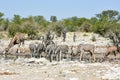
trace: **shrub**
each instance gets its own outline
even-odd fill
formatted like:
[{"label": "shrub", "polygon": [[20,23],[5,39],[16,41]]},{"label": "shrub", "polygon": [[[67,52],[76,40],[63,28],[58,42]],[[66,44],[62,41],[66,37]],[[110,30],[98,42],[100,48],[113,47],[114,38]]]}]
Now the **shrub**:
[{"label": "shrub", "polygon": [[17,32],[20,32],[20,26],[16,24],[11,24],[8,28],[8,32],[10,36],[14,36]]},{"label": "shrub", "polygon": [[96,37],[94,36],[93,35],[91,40],[94,42],[96,41]]},{"label": "shrub", "polygon": [[87,34],[83,34],[83,36],[89,36]]}]

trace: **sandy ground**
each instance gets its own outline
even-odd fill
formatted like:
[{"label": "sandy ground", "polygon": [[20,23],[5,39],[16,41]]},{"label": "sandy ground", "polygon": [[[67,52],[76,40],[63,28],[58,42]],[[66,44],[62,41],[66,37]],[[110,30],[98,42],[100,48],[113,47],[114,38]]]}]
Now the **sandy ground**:
[{"label": "sandy ground", "polygon": [[88,63],[84,62],[74,61],[63,60],[59,62],[53,61],[55,62],[50,62],[44,58],[38,59],[31,58],[27,59],[19,58],[15,61],[11,60],[7,60],[1,59],[0,68],[0,80],[119,80],[120,78],[120,62],[119,60],[116,64],[114,63],[105,62],[101,63]]},{"label": "sandy ground", "polygon": [[[96,62],[92,63],[76,60],[75,61],[65,60],[65,59],[59,62],[53,61],[54,62],[50,62],[44,58],[37,59],[33,58],[24,58],[22,57],[15,60],[11,59],[5,60],[2,56],[0,59],[0,80],[120,80],[120,61],[118,60],[109,62],[107,61],[100,63],[101,62]],[[53,40],[56,42],[58,43],[56,44],[66,44],[70,46],[73,45],[75,46],[81,43],[90,43],[95,45],[96,46],[106,46],[107,44],[111,44],[109,39],[105,38],[102,38],[101,36],[93,34],[94,33],[87,34],[89,33],[75,33],[78,34],[77,37],[76,42],[73,42],[72,40],[73,33],[69,33],[69,35],[67,34],[66,42],[62,42],[62,38],[57,38]],[[10,40],[0,40],[0,50],[2,50],[8,45],[9,41]],[[36,43],[39,43],[39,41],[25,41],[25,45],[30,45],[28,44],[32,42]],[[105,51],[103,49],[102,47],[100,50],[96,49],[96,52],[100,53]],[[95,42],[91,41],[92,37],[93,36],[97,37]]]}]

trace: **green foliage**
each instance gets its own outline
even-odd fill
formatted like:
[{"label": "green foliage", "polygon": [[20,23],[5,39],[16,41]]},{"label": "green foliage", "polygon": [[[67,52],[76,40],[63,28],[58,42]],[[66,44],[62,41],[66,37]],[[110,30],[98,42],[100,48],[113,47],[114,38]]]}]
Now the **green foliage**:
[{"label": "green foliage", "polygon": [[0,18],[4,16],[4,13],[0,12]]},{"label": "green foliage", "polygon": [[0,13],[0,26],[2,26],[3,20],[3,18],[1,18],[5,15],[1,12]]},{"label": "green foliage", "polygon": [[120,26],[118,26],[120,23],[118,23],[119,19],[119,12],[114,10],[105,10],[107,11],[103,11],[100,13],[95,15],[97,16],[93,18],[92,17],[90,21],[93,26],[92,31],[99,34],[103,36],[107,35],[105,34],[107,33],[111,30],[113,32],[114,32],[119,29],[120,30],[119,28]]},{"label": "green foliage", "polygon": [[10,36],[14,36],[17,32],[20,32],[20,26],[16,24],[11,24],[8,28],[8,32]]},{"label": "green foliage", "polygon": [[106,11],[102,11],[102,13],[98,14],[96,14],[96,16],[99,20],[104,21],[102,20],[111,21],[118,21],[119,19],[119,12],[114,10],[104,10]]},{"label": "green foliage", "polygon": [[57,21],[57,17],[55,16],[51,16],[50,19],[50,21],[55,22]]},{"label": "green foliage", "polygon": [[58,36],[60,37],[62,29],[62,27],[58,26],[57,25],[55,29],[57,30],[55,31],[57,35]]},{"label": "green foliage", "polygon": [[96,41],[96,37],[94,36],[93,35],[91,40],[94,42]]},{"label": "green foliage", "polygon": [[8,30],[9,24],[10,23],[8,18],[6,19],[4,19],[3,22],[3,27],[6,32],[7,28]]},{"label": "green foliage", "polygon": [[49,24],[48,29],[51,30],[57,34],[57,36],[61,37],[59,36],[61,36],[62,27],[64,27],[64,23],[61,21],[57,22],[53,22]]},{"label": "green foliage", "polygon": [[87,34],[83,34],[83,36],[89,36]]},{"label": "green foliage", "polygon": [[36,35],[37,33],[37,27],[33,26],[29,24],[28,24],[26,25],[25,26],[26,29],[25,32],[26,33],[30,35]]},{"label": "green foliage", "polygon": [[22,21],[20,15],[14,15],[12,22],[16,24],[20,24],[18,25],[22,24]]},{"label": "green foliage", "polygon": [[81,31],[90,32],[91,32],[92,26],[89,22],[85,21],[87,22],[85,22],[80,26],[81,30]]},{"label": "green foliage", "polygon": [[94,32],[104,36],[109,33],[109,31],[113,32],[114,34],[117,30],[118,33],[120,33],[120,15],[118,11],[112,10],[105,10],[100,13],[96,14],[95,17],[90,18],[92,19],[83,18],[85,17],[79,18],[76,16],[75,16],[68,18],[57,21],[57,17],[56,16],[52,16],[50,17],[50,21],[48,21],[44,18],[45,17],[40,15],[36,16],[30,16],[26,18],[23,18],[19,15],[15,14],[12,20],[3,18],[4,15],[1,11],[0,14],[0,30],[3,30],[8,31],[9,35],[15,36],[13,35],[17,33],[15,32],[20,32],[28,34],[30,36],[34,36],[38,35],[39,32],[46,32],[48,30],[55,32],[59,37],[61,34],[62,28],[67,28],[69,32],[70,31],[73,32],[77,31],[90,32]]},{"label": "green foliage", "polygon": [[74,26],[70,25],[66,27],[68,28],[67,29],[71,32],[77,31],[77,26]]}]

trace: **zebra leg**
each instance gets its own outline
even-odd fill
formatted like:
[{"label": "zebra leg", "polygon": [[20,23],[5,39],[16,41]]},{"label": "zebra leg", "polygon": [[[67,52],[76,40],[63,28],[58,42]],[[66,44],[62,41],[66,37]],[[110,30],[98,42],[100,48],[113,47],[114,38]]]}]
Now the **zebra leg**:
[{"label": "zebra leg", "polygon": [[59,61],[59,54],[56,54],[56,60]]},{"label": "zebra leg", "polygon": [[62,53],[60,51],[59,55],[59,59],[61,62],[62,58]]},{"label": "zebra leg", "polygon": [[40,59],[42,57],[42,53],[40,53],[39,56]]},{"label": "zebra leg", "polygon": [[95,55],[93,50],[92,52],[91,50],[92,57],[93,55],[94,63],[96,60]]},{"label": "zebra leg", "polygon": [[66,58],[68,61],[69,57],[69,56],[70,55],[66,54]]},{"label": "zebra leg", "polygon": [[52,51],[50,55],[49,54],[50,58],[50,62],[54,61],[53,60],[53,56]]},{"label": "zebra leg", "polygon": [[52,55],[50,55],[50,62],[52,62]]},{"label": "zebra leg", "polygon": [[81,61],[83,53],[85,52],[83,51],[81,51],[80,57],[80,61]]},{"label": "zebra leg", "polygon": [[5,53],[5,59],[9,58],[7,57],[7,53]]},{"label": "zebra leg", "polygon": [[91,51],[89,52],[90,54],[89,62],[91,63],[92,61],[92,57],[93,55]]}]

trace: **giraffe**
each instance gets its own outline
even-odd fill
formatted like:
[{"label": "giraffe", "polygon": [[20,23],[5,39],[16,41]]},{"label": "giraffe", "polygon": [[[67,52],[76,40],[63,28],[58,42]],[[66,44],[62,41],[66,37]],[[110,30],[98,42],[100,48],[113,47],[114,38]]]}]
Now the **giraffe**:
[{"label": "giraffe", "polygon": [[[5,49],[5,53],[4,51],[5,55],[6,58],[7,56],[7,54],[10,48],[17,44],[19,44],[19,48],[21,44],[24,44],[25,37],[23,33],[16,33],[16,35],[11,39],[9,44],[8,45]],[[17,49],[17,51],[18,51],[18,50]]]}]

